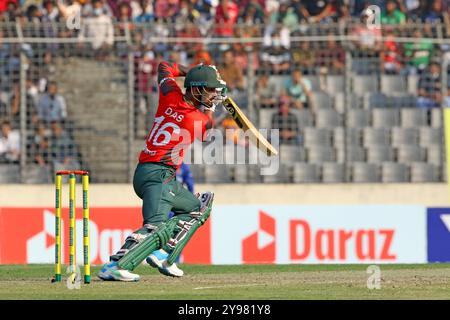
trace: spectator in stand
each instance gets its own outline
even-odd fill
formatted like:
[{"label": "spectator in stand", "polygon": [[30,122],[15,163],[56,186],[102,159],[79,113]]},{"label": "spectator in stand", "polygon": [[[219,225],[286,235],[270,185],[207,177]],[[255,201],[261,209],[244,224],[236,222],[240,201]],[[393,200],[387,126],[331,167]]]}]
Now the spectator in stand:
[{"label": "spectator in stand", "polygon": [[130,3],[125,1],[121,1],[123,2],[118,2],[117,13],[116,17],[118,22],[119,21],[126,22],[130,22],[132,19],[132,9]]},{"label": "spectator in stand", "polygon": [[[15,84],[13,89],[10,98],[9,97],[10,111],[8,117],[13,127],[19,127],[20,123],[20,113],[21,99],[20,88],[19,84]],[[26,81],[26,104],[27,116],[29,116],[33,125],[36,121],[36,108],[35,99],[37,94],[35,90],[34,83],[31,81]]]},{"label": "spectator in stand", "polygon": [[383,48],[380,53],[381,69],[384,73],[389,74],[399,74],[402,69],[402,63],[401,50],[398,43],[394,39],[395,37],[393,29],[386,27],[386,39],[383,44]]},{"label": "spectator in stand", "polygon": [[[102,3],[102,7],[103,13],[109,17],[113,20],[119,17],[119,5],[122,3],[127,3],[130,1],[128,0],[119,0],[121,1],[113,0],[100,0]],[[85,8],[89,4],[90,0],[83,0],[82,2]],[[93,6],[90,10],[88,7],[88,11],[87,14],[90,14],[90,11],[94,10]]]},{"label": "spectator in stand", "polygon": [[14,86],[10,96],[9,105],[9,111],[8,118],[13,127],[18,127],[20,124],[20,88],[19,84],[14,85]]},{"label": "spectator in stand", "polygon": [[424,38],[422,33],[418,28],[412,33],[415,41],[404,44],[404,53],[406,60],[408,64],[407,73],[410,74],[420,73],[428,67],[431,58],[433,54],[433,50],[434,48],[433,43],[430,39]]},{"label": "spectator in stand", "polygon": [[[239,21],[244,24],[251,26],[255,24],[263,24],[265,20],[264,8],[263,7],[258,1],[259,0],[250,0],[241,11],[241,12],[239,16]],[[241,6],[243,5],[241,2]]]},{"label": "spectator in stand", "polygon": [[112,21],[110,17],[104,13],[104,8],[103,3],[99,0],[93,0],[92,3],[94,8],[93,15],[88,17],[83,21],[81,29],[79,35],[79,40],[83,41],[86,37],[92,39],[91,42],[92,48],[96,51],[96,55],[100,60],[104,60],[109,54],[111,48],[114,43],[114,32],[113,25]]},{"label": "spectator in stand", "polygon": [[0,8],[1,14],[1,20],[9,21],[14,22],[12,21],[16,21],[17,16],[20,14],[20,8],[17,2],[17,0],[9,0],[7,1],[2,1],[0,2],[0,6],[5,6],[5,10],[3,12]]},{"label": "spectator in stand", "polygon": [[438,62],[431,62],[429,69],[422,74],[419,79],[418,87],[419,93],[418,91],[417,106],[420,108],[430,108],[439,107],[442,102],[442,97],[441,68]]},{"label": "spectator in stand", "polygon": [[46,0],[43,4],[43,20],[46,21],[58,22],[60,17],[59,9],[55,5],[54,1],[50,0]]},{"label": "spectator in stand", "polygon": [[[81,17],[84,18],[90,17],[94,15],[94,5],[92,1],[93,0],[77,0],[76,2],[79,2],[79,3],[81,7]],[[103,8],[102,9],[103,13],[112,19],[113,19],[114,16],[110,7],[104,5],[108,3],[104,0],[100,0],[102,3]],[[74,1],[74,3],[71,4],[74,5],[75,3]]]},{"label": "spectator in stand", "polygon": [[300,23],[304,24],[307,23],[307,19],[306,15],[308,15],[308,11],[307,11],[303,0],[291,0],[289,6],[293,8],[294,12],[297,16],[298,19]]},{"label": "spectator in stand", "polygon": [[[33,145],[33,149],[34,161],[38,166],[39,170],[34,172],[39,172],[38,177],[39,175],[39,183],[52,183],[52,176],[51,172],[52,166],[51,160],[50,141],[49,137],[43,137],[38,144]],[[33,169],[36,170],[38,169]]]},{"label": "spectator in stand", "polygon": [[282,45],[279,34],[275,34],[270,42],[270,45],[266,43],[261,51],[260,62],[261,68],[264,72],[268,71],[272,72],[276,74],[281,74],[286,73],[289,71],[291,64],[291,56],[290,52],[287,47]]},{"label": "spectator in stand", "polygon": [[358,40],[353,41],[350,48],[355,49],[361,53],[371,53],[376,52],[380,50],[382,46],[381,37],[382,35],[380,27],[374,26],[369,27],[368,24],[369,14],[367,10],[364,10],[361,15],[360,19],[362,23],[354,25],[356,26],[351,30],[351,35],[357,37]]},{"label": "spectator in stand", "polygon": [[313,72],[316,62],[317,55],[315,51],[311,46],[310,41],[305,41],[301,42],[295,42],[292,52],[292,61],[295,67],[303,71],[301,72],[309,73]]},{"label": "spectator in stand", "polygon": [[274,82],[270,81],[269,74],[265,73],[258,77],[255,90],[256,94],[255,98],[257,106],[261,108],[274,108],[277,102],[277,98],[280,93],[277,87]]},{"label": "spectator in stand", "polygon": [[282,95],[280,98],[279,111],[272,116],[271,125],[271,129],[279,129],[280,144],[290,144],[290,145],[299,143],[299,127],[297,118],[294,114],[290,112],[290,100],[288,96]]},{"label": "spectator in stand", "polygon": [[304,78],[300,70],[297,69],[292,72],[290,79],[286,80],[284,87],[283,94],[287,94],[295,107],[299,109],[309,108],[311,100],[312,94],[312,85],[309,79]]},{"label": "spectator in stand", "polygon": [[332,4],[331,12],[331,18],[332,18],[334,22],[343,22],[351,19],[351,10],[349,5],[347,1],[345,0],[334,0],[330,3]]},{"label": "spectator in stand", "polygon": [[[246,7],[252,4],[261,7],[264,13],[265,12],[267,8],[267,4],[268,2],[272,2],[274,0],[240,0],[239,2],[240,8],[241,6],[241,11],[245,10]],[[276,0],[277,2],[280,0]]]},{"label": "spectator in stand", "polygon": [[289,29],[287,30],[292,30],[298,27],[299,22],[299,18],[296,12],[294,7],[290,6],[288,2],[284,1],[280,3],[279,8],[272,13],[269,18],[269,25],[268,27],[272,30],[280,26]]},{"label": "spectator in stand", "polygon": [[220,0],[218,5],[216,9],[215,22],[215,35],[221,37],[232,37],[234,33],[233,34],[234,27],[237,21],[239,13],[239,9],[237,4],[231,0]]},{"label": "spectator in stand", "polygon": [[8,7],[10,3],[17,5],[18,0],[4,0],[0,1],[0,13],[2,13],[2,14],[8,11]]},{"label": "spectator in stand", "polygon": [[136,5],[133,0],[100,0],[103,2],[103,6],[105,13],[113,19],[113,21],[118,21],[122,16],[122,19],[124,14],[125,13],[121,12],[121,7],[126,5],[128,9],[127,13],[128,17],[128,20],[133,20],[133,9],[134,7],[136,11],[136,6],[139,7],[137,3]]},{"label": "spectator in stand", "polygon": [[[138,89],[139,99],[145,99],[144,107],[148,102],[148,96],[153,92],[153,88],[155,84],[153,80],[156,74],[157,68],[155,54],[152,50],[146,50],[143,54],[143,58],[138,60],[137,75]],[[146,114],[146,108],[141,108],[142,113]]]},{"label": "spectator in stand", "polygon": [[199,23],[201,16],[199,11],[195,9],[194,5],[195,4],[188,0],[181,0],[180,3],[180,7],[176,17],[177,24],[175,27],[183,28],[183,25],[189,22],[191,23],[195,23],[195,24]]},{"label": "spectator in stand", "polygon": [[[276,16],[274,19],[271,19],[271,23],[268,24],[264,31],[264,43],[263,41],[264,46],[270,46],[276,44],[278,41],[284,48],[289,49],[291,44],[290,43],[290,35],[291,31],[290,27],[293,27],[298,24],[296,22],[294,26],[288,26],[280,22]],[[279,14],[277,11],[271,16]],[[283,8],[282,4],[280,7]]]},{"label": "spectator in stand", "polygon": [[157,67],[155,58],[156,56],[151,45],[143,46],[142,42],[137,49],[141,49],[141,51],[135,51],[136,80],[137,94],[135,113],[135,117],[138,117],[138,110],[142,114],[147,114],[150,103],[150,99],[151,95],[154,91],[154,87],[156,86],[155,79]]},{"label": "spectator in stand", "polygon": [[11,83],[10,79],[8,79],[9,73],[8,60],[10,59],[11,51],[11,45],[3,42],[5,41],[3,41],[4,34],[2,30],[0,30],[0,62],[1,60],[0,67],[0,90],[3,91],[9,91],[9,87]]},{"label": "spectator in stand", "polygon": [[13,130],[10,121],[4,120],[1,124],[0,148],[0,162],[15,163],[19,161],[20,155],[20,135],[18,130]]},{"label": "spectator in stand", "polygon": [[27,7],[26,12],[26,16],[28,21],[34,23],[39,23],[42,21],[43,13],[39,8],[37,5],[31,5]]},{"label": "spectator in stand", "polygon": [[137,23],[144,23],[153,21],[154,17],[153,5],[152,1],[148,0],[140,0],[139,3],[140,9],[140,13],[135,17],[134,21]]},{"label": "spectator in stand", "polygon": [[174,22],[174,20],[179,10],[179,0],[155,0],[154,5],[155,15],[156,19],[168,22],[170,21]]},{"label": "spectator in stand", "polygon": [[190,0],[193,6],[193,15],[198,16],[197,21],[197,25],[203,37],[204,36],[208,35],[214,18],[212,14],[212,1],[208,0]]},{"label": "spectator in stand", "polygon": [[56,82],[52,81],[48,84],[46,93],[42,95],[38,102],[37,109],[38,118],[46,123],[54,121],[64,122],[67,116],[67,112],[66,103],[64,97],[58,93],[58,87]]},{"label": "spectator in stand", "polygon": [[78,157],[76,147],[74,143],[66,131],[62,129],[61,125],[57,121],[51,122],[52,135],[50,141],[50,145],[51,157],[55,171],[64,169],[65,170],[72,170],[79,169],[80,165],[77,159]]},{"label": "spectator in stand", "polygon": [[398,4],[400,4],[400,9],[406,14],[409,21],[414,22],[421,22],[423,16],[427,10],[427,9],[429,5],[429,0],[420,0],[416,1],[402,1]]},{"label": "spectator in stand", "polygon": [[53,55],[51,51],[46,51],[43,56],[42,62],[35,66],[34,65],[35,75],[37,76],[36,80],[38,81],[38,89],[40,93],[44,93],[49,82],[49,79],[54,78],[56,72],[56,68],[55,64],[53,60]]},{"label": "spectator in stand", "polygon": [[[259,44],[250,42],[246,43],[240,43],[236,42],[232,44],[232,49],[235,55],[236,63],[246,73],[248,69],[249,60],[252,59],[251,64],[254,69],[255,70],[259,69]],[[257,26],[241,26],[236,29],[235,37],[240,38],[252,38],[261,36],[260,30],[261,28]]]},{"label": "spectator in stand", "polygon": [[118,14],[117,21],[119,22],[119,26],[120,30],[125,30],[127,27],[129,31],[134,30],[134,25],[131,18],[132,16],[130,4],[126,3],[127,2],[123,2],[119,4],[118,9]]},{"label": "spectator in stand", "polygon": [[425,23],[429,24],[438,23],[448,24],[450,23],[449,14],[444,10],[442,0],[433,0],[427,11],[425,11],[422,17],[422,21]]},{"label": "spectator in stand", "polygon": [[258,52],[251,47],[246,45],[242,43],[233,43],[232,46],[232,50],[234,54],[235,60],[236,65],[241,69],[242,69],[244,73],[247,71],[248,67],[249,59],[249,55],[251,55],[253,60],[252,62],[252,66],[255,70],[259,69],[259,65]]},{"label": "spectator in stand", "polygon": [[328,23],[335,22],[341,19],[347,18],[350,14],[349,9],[345,3],[341,0],[326,0],[316,1],[302,0],[303,6],[300,10],[301,14],[311,23]]},{"label": "spectator in stand", "polygon": [[223,53],[223,61],[222,66],[218,69],[223,79],[227,84],[227,88],[232,92],[236,90],[239,91],[244,91],[245,81],[243,73],[243,70],[236,65],[233,52],[230,50]]},{"label": "spectator in stand", "polygon": [[210,0],[191,0],[189,1],[193,4],[194,10],[198,12],[202,18],[201,20],[204,21],[209,21],[213,19],[213,17],[211,13],[212,9],[212,1]]},{"label": "spectator in stand", "polygon": [[48,138],[46,139],[50,138],[51,133],[50,129],[46,126],[44,122],[40,120],[38,120],[36,124],[35,131],[35,135],[33,138],[33,144],[39,144],[43,139]]},{"label": "spectator in stand", "polygon": [[[146,42],[143,37],[143,32],[139,30],[137,30],[137,31],[133,33],[133,40],[131,45],[129,48],[130,50],[133,54],[135,58],[140,58],[143,54],[146,48],[145,43],[146,45]],[[150,47],[151,49],[151,45],[149,45]]]},{"label": "spectator in stand", "polygon": [[34,81],[33,83],[32,77],[28,75],[25,84],[27,99],[31,99],[31,101],[26,103],[30,103],[32,106],[32,108],[28,108],[28,110],[27,110],[29,114],[35,112],[35,110],[39,100],[39,91],[38,87]]},{"label": "spectator in stand", "polygon": [[318,51],[317,56],[315,63],[319,68],[319,72],[323,75],[328,74],[343,74],[345,67],[345,52],[341,44],[336,41],[334,34],[330,33],[328,36],[328,40],[325,48]]},{"label": "spectator in stand", "polygon": [[395,25],[405,24],[406,20],[406,18],[405,14],[398,9],[397,2],[394,0],[387,0],[386,5],[386,9],[381,15],[381,22],[382,24]]},{"label": "spectator in stand", "polygon": [[131,13],[130,19],[134,21],[142,12],[142,9],[139,3],[141,1],[139,0],[130,0],[129,3],[129,5]]},{"label": "spectator in stand", "polygon": [[46,127],[43,122],[39,122],[36,128],[36,132],[35,136],[33,140],[32,153],[34,156],[34,161],[42,168],[48,168],[50,164],[50,160],[51,153],[50,148],[49,133]]},{"label": "spectator in stand", "polygon": [[193,67],[201,63],[205,64],[210,65],[214,64],[212,60],[211,56],[208,51],[204,48],[199,48],[201,49],[197,50],[193,58],[192,63],[189,67]]}]

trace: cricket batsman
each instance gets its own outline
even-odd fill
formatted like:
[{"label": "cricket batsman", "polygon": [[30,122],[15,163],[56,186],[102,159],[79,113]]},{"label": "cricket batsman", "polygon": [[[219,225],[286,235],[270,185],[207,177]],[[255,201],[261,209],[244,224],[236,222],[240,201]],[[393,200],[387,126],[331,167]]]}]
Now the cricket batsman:
[{"label": "cricket batsman", "polygon": [[[225,99],[226,83],[221,78],[215,66],[209,65],[198,65],[189,70],[185,67],[174,63],[162,61],[158,67],[159,103],[152,129],[146,139],[146,145],[140,154],[132,185],[136,193],[142,200],[143,226],[131,234],[118,252],[110,257],[110,263],[104,265],[98,276],[101,280],[138,281],[140,277],[132,272],[143,260],[166,276],[183,277],[183,271],[177,267],[175,261],[189,240],[198,228],[203,225],[210,215],[214,195],[211,191],[195,195],[182,186],[176,179],[176,171],[183,161],[184,150],[197,139],[204,140],[206,133],[212,126],[215,107]],[[175,77],[185,77],[184,86],[186,90],[185,95],[175,81]],[[168,220],[169,211],[174,212],[174,216]],[[193,130],[199,126],[202,130]]]}]

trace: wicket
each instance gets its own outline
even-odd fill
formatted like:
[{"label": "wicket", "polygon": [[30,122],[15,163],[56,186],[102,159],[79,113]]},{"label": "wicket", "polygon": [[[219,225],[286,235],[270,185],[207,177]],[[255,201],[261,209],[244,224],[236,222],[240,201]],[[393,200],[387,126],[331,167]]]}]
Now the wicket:
[{"label": "wicket", "polygon": [[84,270],[84,283],[90,283],[91,278],[90,271],[90,264],[89,211],[89,200],[88,196],[89,180],[89,171],[57,171],[55,179],[56,196],[55,211],[55,236],[56,240],[55,249],[55,276],[52,282],[60,282],[62,278],[61,273],[62,256],[61,253],[61,236],[62,232],[61,228],[62,192],[62,175],[69,175],[69,262],[72,272],[75,272],[76,268],[76,199],[75,195],[76,177],[77,175],[82,176],[83,202],[83,248]]}]

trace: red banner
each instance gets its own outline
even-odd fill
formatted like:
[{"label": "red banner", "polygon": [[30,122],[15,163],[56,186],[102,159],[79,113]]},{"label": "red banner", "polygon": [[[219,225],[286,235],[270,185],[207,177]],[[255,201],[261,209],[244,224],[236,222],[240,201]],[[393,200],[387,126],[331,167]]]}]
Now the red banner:
[{"label": "red banner", "polygon": [[[54,263],[55,254],[55,217],[53,208],[0,208],[0,264]],[[142,225],[141,208],[136,207],[130,208],[95,208],[90,208],[90,254],[92,264],[102,264],[109,261],[109,256],[120,248],[128,235]],[[210,246],[210,227],[208,222],[197,232],[183,252],[182,261],[186,263],[211,263]],[[68,263],[68,238],[69,230],[68,209],[64,208],[62,212],[62,259],[64,263]],[[76,219],[77,233],[76,231],[77,261],[82,263],[82,210],[77,210]]]}]

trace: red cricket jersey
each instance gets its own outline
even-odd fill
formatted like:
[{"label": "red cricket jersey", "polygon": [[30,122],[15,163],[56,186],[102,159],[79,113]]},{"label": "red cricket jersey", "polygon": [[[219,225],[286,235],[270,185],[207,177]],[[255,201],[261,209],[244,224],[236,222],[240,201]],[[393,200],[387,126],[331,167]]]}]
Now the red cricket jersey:
[{"label": "red cricket jersey", "polygon": [[184,156],[184,152],[193,142],[197,138],[203,140],[209,117],[192,105],[184,101],[182,92],[174,78],[180,75],[177,64],[163,61],[158,65],[159,98],[159,102],[153,125],[146,139],[146,145],[139,155],[139,163],[145,163],[149,162],[160,163],[171,166],[177,169],[181,165]]}]

